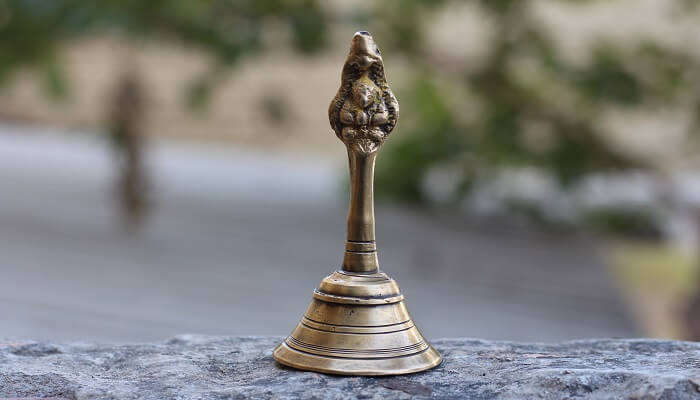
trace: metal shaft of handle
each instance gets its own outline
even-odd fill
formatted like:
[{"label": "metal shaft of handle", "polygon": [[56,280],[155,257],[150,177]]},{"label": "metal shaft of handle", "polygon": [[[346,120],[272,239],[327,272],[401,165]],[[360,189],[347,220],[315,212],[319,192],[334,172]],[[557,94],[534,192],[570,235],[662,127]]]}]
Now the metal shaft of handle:
[{"label": "metal shaft of handle", "polygon": [[342,267],[343,271],[366,273],[376,272],[378,268],[378,262],[375,238],[374,198],[373,193],[374,168],[377,152],[372,152],[368,154],[361,154],[348,147],[351,189],[350,194],[350,203],[347,224],[347,242]]}]

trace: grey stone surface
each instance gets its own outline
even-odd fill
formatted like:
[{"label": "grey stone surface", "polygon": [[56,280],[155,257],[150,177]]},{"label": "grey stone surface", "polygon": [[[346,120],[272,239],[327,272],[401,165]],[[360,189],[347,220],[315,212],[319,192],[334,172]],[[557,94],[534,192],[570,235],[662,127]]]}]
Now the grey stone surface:
[{"label": "grey stone surface", "polygon": [[700,343],[654,340],[590,340],[545,344],[537,344],[460,339],[446,339],[433,341],[445,358],[442,366],[428,372],[396,377],[341,377],[294,370],[277,365],[271,357],[272,348],[282,339],[277,337],[229,337],[182,335],[163,343],[123,345],[90,344],[86,343],[56,344],[37,342],[0,341],[0,398],[125,399],[347,399],[407,399],[411,398],[470,399],[700,399]]}]

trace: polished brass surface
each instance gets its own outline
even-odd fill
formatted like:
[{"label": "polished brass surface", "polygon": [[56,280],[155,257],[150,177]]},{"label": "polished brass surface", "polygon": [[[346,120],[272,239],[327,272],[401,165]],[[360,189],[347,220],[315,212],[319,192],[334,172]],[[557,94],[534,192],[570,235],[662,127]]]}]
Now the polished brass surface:
[{"label": "polished brass surface", "polygon": [[328,108],[331,127],[348,150],[351,186],[345,251],[341,269],[324,278],[313,294],[313,299],[297,327],[273,352],[274,358],[282,364],[301,369],[343,375],[394,375],[422,371],[439,365],[442,359],[439,353],[425,340],[412,321],[397,283],[379,269],[375,238],[373,186],[375,160],[379,149],[396,124],[399,110],[398,103],[386,81],[382,57],[370,33],[362,31],[354,35],[350,51],[342,71],[340,89]]}]

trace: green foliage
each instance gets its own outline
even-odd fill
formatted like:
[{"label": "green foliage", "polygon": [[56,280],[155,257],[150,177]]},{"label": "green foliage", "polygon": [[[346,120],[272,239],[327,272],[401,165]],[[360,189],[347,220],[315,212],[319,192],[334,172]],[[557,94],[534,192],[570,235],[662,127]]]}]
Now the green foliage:
[{"label": "green foliage", "polygon": [[[414,117],[415,121],[400,121],[397,137],[382,152],[387,161],[378,164],[379,196],[418,202],[426,200],[421,188],[426,172],[436,165],[462,163],[464,171],[462,187],[469,188],[474,180],[494,170],[510,167],[535,166],[551,172],[563,186],[574,184],[590,173],[633,168],[654,168],[645,161],[618,151],[605,141],[606,131],[599,123],[601,115],[612,107],[625,108],[688,103],[700,110],[700,93],[693,93],[691,82],[699,82],[700,65],[693,56],[648,40],[622,45],[603,41],[590,52],[585,63],[574,64],[559,53],[548,30],[529,13],[532,0],[473,0],[493,23],[494,31],[488,36],[486,59],[470,66],[464,60],[451,60],[448,70],[441,70],[440,61],[433,58],[425,40],[426,24],[431,23],[430,11],[438,8],[426,6],[423,1],[395,0],[383,2],[378,9],[377,25],[388,27],[386,34],[394,38],[395,50],[402,51],[416,68],[426,72],[410,91],[398,91],[402,107],[402,118]],[[463,105],[446,104],[445,93],[435,89],[430,76],[453,82],[449,89],[470,98],[479,111],[467,113]],[[545,138],[540,145],[532,146],[532,135]],[[700,113],[696,114],[693,132],[700,130]],[[625,218],[609,225],[625,225],[631,218]]]},{"label": "green foliage", "polygon": [[642,99],[643,91],[642,86],[637,77],[630,72],[626,70],[621,59],[612,48],[597,48],[593,55],[593,62],[588,67],[574,73],[574,83],[584,96],[588,97],[591,101],[598,102],[608,101],[615,104],[630,106],[639,105]]},{"label": "green foliage", "polygon": [[210,73],[192,81],[186,89],[185,97],[188,108],[195,111],[202,112],[209,103],[213,86],[213,81],[210,77]]},{"label": "green foliage", "polygon": [[326,20],[324,15],[313,0],[304,0],[304,7],[297,7],[289,10],[289,16],[291,25],[294,35],[294,42],[297,49],[305,53],[313,53],[327,44],[327,37],[325,34],[326,28]]},{"label": "green foliage", "polygon": [[260,101],[260,107],[264,113],[267,120],[277,125],[281,125],[290,118],[290,113],[289,106],[284,97],[276,93],[269,93],[264,95]]},{"label": "green foliage", "polygon": [[392,144],[392,151],[383,155],[384,161],[379,164],[381,169],[377,176],[377,184],[382,190],[378,192],[379,196],[386,195],[399,197],[405,201],[418,202],[425,200],[420,187],[422,176],[431,165],[459,156],[468,151],[469,145],[455,120],[438,87],[431,81],[424,77],[415,79],[415,85],[398,95],[406,99],[406,106],[415,111],[414,120],[409,119],[401,123],[411,126],[410,130],[403,129],[401,133],[402,139]]},{"label": "green foliage", "polygon": [[482,0],[479,2],[481,6],[489,10],[494,13],[499,14],[504,14],[511,11],[522,3],[520,0]]},{"label": "green foliage", "polygon": [[650,210],[638,209],[626,209],[616,208],[614,209],[603,209],[592,211],[583,216],[583,224],[587,227],[593,230],[603,232],[613,232],[637,236],[645,236],[651,238],[658,238],[663,234],[659,229],[658,216],[654,215]]},{"label": "green foliage", "polygon": [[42,63],[40,67],[42,75],[42,86],[45,93],[51,98],[55,100],[62,100],[68,97],[69,92],[69,88],[66,82],[65,73],[61,64],[50,59],[49,61]]},{"label": "green foliage", "polygon": [[[220,73],[223,67],[232,66],[243,57],[262,50],[262,36],[265,22],[272,19],[286,23],[292,34],[293,46],[303,52],[314,52],[325,44],[326,18],[317,0],[178,0],[0,0],[0,83],[9,81],[13,72],[24,66],[34,67],[47,72],[47,82],[52,91],[66,93],[66,83],[62,81],[57,57],[59,46],[67,40],[103,32],[126,35],[136,40],[159,39],[175,40],[197,47],[214,56],[217,62],[208,74]],[[191,87],[190,102],[194,105],[204,105],[211,88],[208,80],[203,77]]]},{"label": "green foliage", "polygon": [[448,2],[444,0],[395,0],[377,2],[375,14],[366,16],[365,20],[369,22],[373,19],[377,19],[376,30],[386,34],[380,35],[388,40],[383,46],[391,48],[410,54],[417,55],[423,50],[425,34],[424,18],[429,11],[434,10]]}]

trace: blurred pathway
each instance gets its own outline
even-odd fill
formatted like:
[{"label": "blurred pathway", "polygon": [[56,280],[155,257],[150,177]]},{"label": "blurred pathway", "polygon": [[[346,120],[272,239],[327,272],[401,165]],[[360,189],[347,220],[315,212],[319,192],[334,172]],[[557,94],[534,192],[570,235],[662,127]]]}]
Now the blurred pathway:
[{"label": "blurred pathway", "polygon": [[[312,156],[298,158],[266,155],[239,149],[221,149],[169,144],[153,144],[149,162],[156,186],[154,214],[142,234],[131,238],[119,228],[111,201],[111,157],[106,144],[90,136],[63,136],[3,124],[0,128],[0,336],[60,340],[145,341],[162,339],[179,333],[285,335],[293,328],[310,300],[313,287],[339,264],[344,242],[346,202],[339,197],[343,164],[334,165]],[[410,310],[427,337],[465,336],[534,341],[637,335],[592,244],[577,239],[509,232],[481,232],[463,222],[432,217],[421,213],[383,205],[377,211],[381,267],[400,282]]]}]

